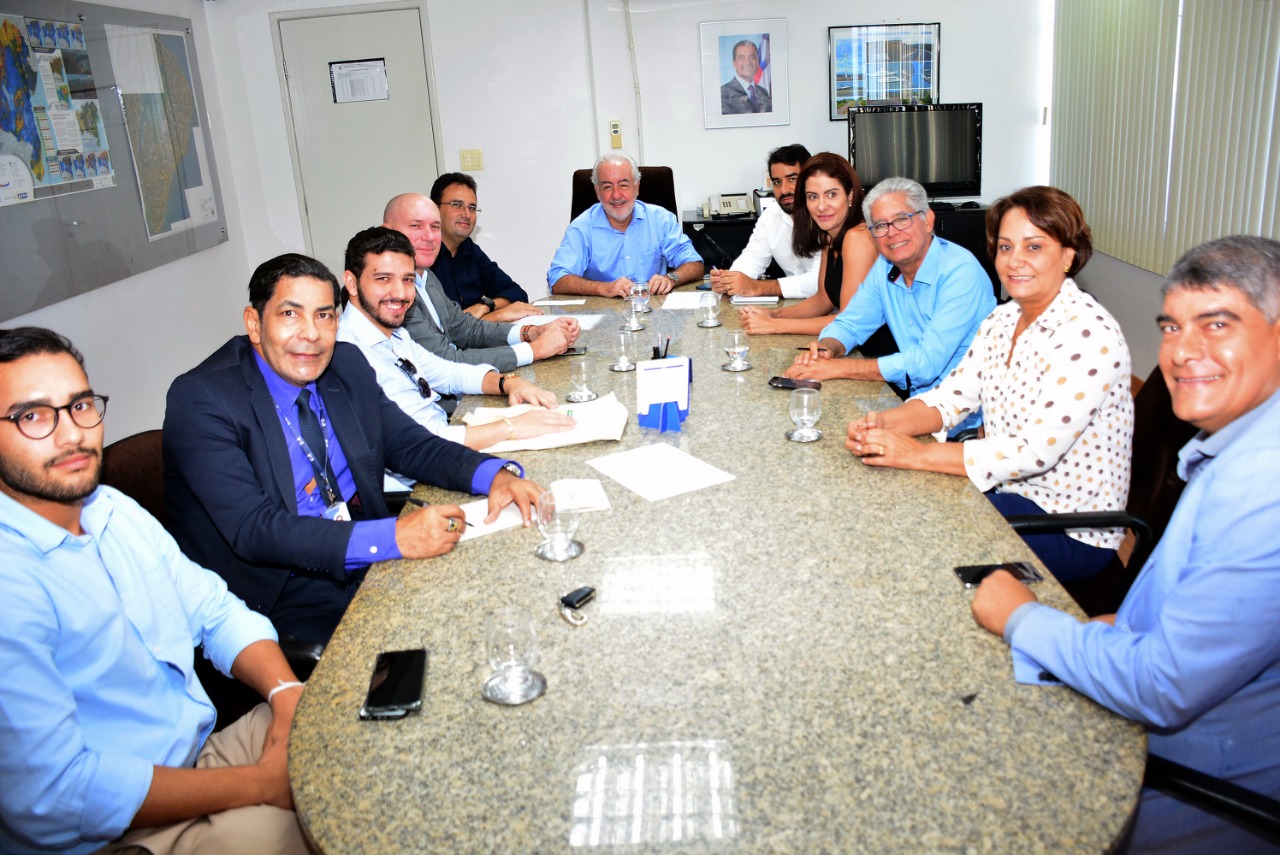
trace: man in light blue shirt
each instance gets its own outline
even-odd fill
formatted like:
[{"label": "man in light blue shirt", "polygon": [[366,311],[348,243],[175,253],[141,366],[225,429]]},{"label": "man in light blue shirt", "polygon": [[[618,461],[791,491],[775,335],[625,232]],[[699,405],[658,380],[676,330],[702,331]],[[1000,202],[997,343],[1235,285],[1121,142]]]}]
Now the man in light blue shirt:
[{"label": "man in light blue shirt", "polygon": [[[423,349],[403,329],[404,319],[415,298],[414,250],[408,238],[396,230],[380,226],[360,231],[347,245],[344,274],[346,307],[339,322],[338,339],[357,345],[370,364],[384,393],[403,411],[436,435],[478,450],[508,439],[532,437],[572,428],[574,419],[555,412],[556,396],[515,375],[500,375],[491,365],[448,362]],[[450,425],[448,416],[438,403],[441,394],[505,394],[511,405],[530,403],[537,408],[521,415],[485,425]],[[403,489],[412,488],[413,480],[389,472]]]},{"label": "man in light blue shirt", "polygon": [[[287,840],[284,851],[309,852],[293,812],[287,772],[287,738],[301,688],[280,650],[270,622],[229,593],[223,579],[187,559],[157,521],[122,493],[99,485],[106,397],[94,394],[79,355],[66,339],[45,329],[17,328],[0,335],[0,482],[0,680],[0,851],[93,852],[114,840],[165,853],[177,837],[224,851],[249,851],[254,840]],[[218,670],[243,680],[270,701],[213,737],[215,711],[193,670],[193,647],[200,643]]]},{"label": "man in light blue shirt", "polygon": [[[1164,290],[1159,363],[1177,416],[1201,430],[1181,451],[1178,473],[1188,482],[1165,532],[1117,612],[1086,623],[1038,603],[1031,591],[1000,570],[982,582],[971,607],[979,623],[1011,644],[1015,678],[1026,683],[1062,682],[1114,711],[1147,725],[1151,753],[1275,798],[1280,797],[1280,537],[1280,310],[1280,242],[1256,237],[1226,237],[1188,251],[1172,270]],[[1166,794],[1144,789],[1129,852],[1272,852],[1275,846]]]},{"label": "man in light blue shirt", "polygon": [[631,157],[616,152],[601,156],[593,166],[592,180],[599,201],[571,222],[554,256],[547,277],[549,287],[556,295],[575,294],[615,297],[628,297],[635,283],[646,283],[653,294],[665,294],[675,287],[701,278],[704,264],[673,213],[637,200],[641,172]]},{"label": "man in light blue shirt", "polygon": [[[820,380],[840,378],[887,381],[911,396],[933,388],[960,362],[984,318],[996,307],[992,283],[975,257],[965,249],[933,234],[934,216],[922,185],[907,178],[889,178],[877,184],[866,196],[862,209],[880,256],[844,310],[820,333],[820,340],[798,356],[787,377]],[[900,351],[877,359],[842,358],[886,323]],[[975,414],[952,430],[956,434],[979,424],[981,415]]]}]

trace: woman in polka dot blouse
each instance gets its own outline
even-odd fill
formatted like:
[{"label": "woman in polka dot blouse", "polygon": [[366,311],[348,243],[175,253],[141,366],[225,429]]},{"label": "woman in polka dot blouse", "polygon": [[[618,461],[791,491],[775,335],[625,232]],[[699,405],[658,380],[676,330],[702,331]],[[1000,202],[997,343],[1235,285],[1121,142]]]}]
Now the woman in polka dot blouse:
[{"label": "woman in polka dot blouse", "polygon": [[[1091,234],[1077,201],[1054,187],[1038,186],[1021,189],[993,203],[987,215],[988,250],[1011,301],[997,308],[983,322],[965,358],[939,386],[889,411],[869,414],[849,425],[846,446],[866,464],[966,475],[1004,515],[1124,509],[1128,497],[1133,423],[1129,351],[1117,321],[1093,298],[1079,289],[1072,279],[1091,257]],[[1026,542],[1062,582],[1085,578],[1103,569],[1124,537],[1122,529],[1078,529],[1065,534],[1029,535]],[[986,436],[962,443],[925,443],[914,437],[944,432],[982,407]]]}]

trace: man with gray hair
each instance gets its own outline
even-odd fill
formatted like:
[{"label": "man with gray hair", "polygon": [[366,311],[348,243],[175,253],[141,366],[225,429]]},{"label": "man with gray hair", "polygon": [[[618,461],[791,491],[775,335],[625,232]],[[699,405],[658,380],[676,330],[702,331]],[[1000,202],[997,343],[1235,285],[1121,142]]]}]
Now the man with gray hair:
[{"label": "man with gray hair", "polygon": [[[896,177],[880,181],[863,200],[863,213],[880,255],[846,308],[820,333],[820,339],[799,355],[786,376],[818,380],[841,378],[886,381],[911,395],[932,389],[960,362],[984,318],[996,307],[993,285],[978,261],[969,251],[933,234],[934,216],[922,185],[911,179]],[[862,358],[840,359],[886,323],[899,347],[899,352],[873,359]],[[955,436],[981,423],[977,412],[950,432]]]},{"label": "man with gray hair", "polygon": [[641,172],[633,159],[624,154],[612,153],[600,157],[592,168],[592,181],[599,201],[571,222],[553,258],[546,280],[553,293],[627,297],[636,283],[646,283],[653,294],[665,294],[675,287],[701,278],[704,264],[673,213],[637,200]]},{"label": "man with gray hair", "polygon": [[[1001,570],[982,581],[971,606],[977,622],[1010,644],[1016,680],[1026,683],[1064,683],[1109,709],[1146,725],[1151,753],[1275,798],[1280,796],[1280,580],[1280,488],[1280,243],[1266,238],[1237,236],[1217,239],[1188,251],[1169,274],[1157,323],[1162,337],[1158,361],[1177,416],[1201,430],[1179,453],[1178,475],[1188,482],[1160,541],[1116,613],[1085,622],[1039,603],[1031,591]],[[1129,851],[1244,852],[1273,851],[1274,844],[1166,794],[1144,788]]]}]

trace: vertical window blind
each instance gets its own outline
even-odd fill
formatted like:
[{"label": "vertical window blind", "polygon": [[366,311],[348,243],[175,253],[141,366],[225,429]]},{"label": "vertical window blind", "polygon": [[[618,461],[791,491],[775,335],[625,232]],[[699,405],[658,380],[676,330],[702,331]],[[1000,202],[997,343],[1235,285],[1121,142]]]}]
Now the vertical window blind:
[{"label": "vertical window blind", "polygon": [[1077,198],[1090,221],[1097,250],[1163,275],[1183,252],[1200,242],[1234,232],[1280,237],[1277,194],[1280,177],[1280,134],[1275,126],[1280,70],[1280,2],[1276,0],[1058,0],[1055,17],[1054,119],[1051,140],[1051,181]]}]

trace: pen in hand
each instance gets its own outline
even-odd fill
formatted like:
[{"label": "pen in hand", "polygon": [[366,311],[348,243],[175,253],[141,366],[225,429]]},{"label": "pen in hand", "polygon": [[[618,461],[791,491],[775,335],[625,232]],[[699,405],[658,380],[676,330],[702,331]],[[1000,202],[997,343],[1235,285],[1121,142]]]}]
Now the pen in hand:
[{"label": "pen in hand", "polygon": [[[822,347],[816,348],[817,352],[828,353],[830,352],[828,348]],[[802,351],[809,351],[810,347],[800,346],[795,349]]]},{"label": "pen in hand", "polygon": [[[430,507],[430,503],[416,497],[410,496],[405,500],[409,503],[422,508]],[[474,524],[464,519],[464,523],[469,527],[474,527]]]}]

